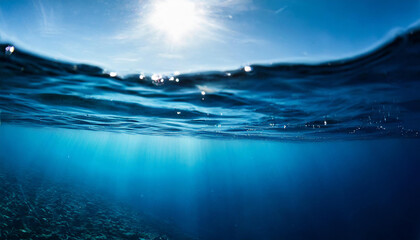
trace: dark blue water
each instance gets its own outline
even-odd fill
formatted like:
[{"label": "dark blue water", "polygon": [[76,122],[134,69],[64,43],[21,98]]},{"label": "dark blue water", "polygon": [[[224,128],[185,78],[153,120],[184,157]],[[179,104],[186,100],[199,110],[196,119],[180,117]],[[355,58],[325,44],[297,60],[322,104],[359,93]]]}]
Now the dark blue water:
[{"label": "dark blue water", "polygon": [[[54,229],[54,239],[76,238],[67,229],[76,229],[79,239],[93,238],[93,233],[113,239],[181,239],[420,239],[420,159],[419,155],[420,105],[420,31],[414,29],[391,40],[378,49],[350,59],[313,64],[299,64],[253,65],[232,71],[218,72],[118,76],[93,66],[58,62],[19,51],[18,46],[12,53],[8,44],[0,45],[0,103],[1,115],[0,138],[0,178],[4,182],[0,191],[4,198],[0,198],[0,237],[7,239],[42,238],[36,234],[48,228]],[[41,217],[45,211],[43,196],[53,199],[66,195],[48,206],[52,214]],[[142,225],[151,225],[144,231],[154,232],[146,236],[129,235]],[[122,227],[118,236],[107,229],[109,225]],[[96,225],[95,220],[100,218],[107,219]],[[115,204],[129,210],[116,210]],[[144,217],[131,217],[135,211]],[[61,228],[57,221],[67,224]],[[95,204],[82,205],[95,200]]]}]

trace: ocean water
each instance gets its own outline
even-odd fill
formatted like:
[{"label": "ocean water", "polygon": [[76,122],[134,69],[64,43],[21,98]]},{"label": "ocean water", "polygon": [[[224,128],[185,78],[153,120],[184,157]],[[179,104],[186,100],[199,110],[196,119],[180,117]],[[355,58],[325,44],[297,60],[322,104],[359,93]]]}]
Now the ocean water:
[{"label": "ocean water", "polygon": [[412,29],[396,37],[377,49],[353,58],[312,64],[281,63],[270,65],[250,65],[236,70],[195,73],[119,75],[94,66],[61,62],[24,52],[10,43],[0,45],[0,239],[292,239],[420,239],[420,123],[420,30]]}]

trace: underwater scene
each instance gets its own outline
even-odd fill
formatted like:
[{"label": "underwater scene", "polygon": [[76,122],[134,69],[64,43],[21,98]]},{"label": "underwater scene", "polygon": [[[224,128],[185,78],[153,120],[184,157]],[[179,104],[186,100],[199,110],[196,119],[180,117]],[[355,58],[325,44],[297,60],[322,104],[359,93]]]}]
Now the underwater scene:
[{"label": "underwater scene", "polygon": [[[51,26],[52,15],[58,24],[58,11],[47,4],[71,4],[63,1],[0,1],[0,142],[0,240],[29,239],[81,239],[185,240],[370,239],[420,240],[420,24],[416,23],[389,35],[372,48],[344,56],[322,58],[317,55],[308,60],[260,61],[259,55],[279,54],[269,43],[277,37],[264,34],[265,39],[253,53],[243,50],[257,62],[244,60],[231,69],[227,60],[237,61],[233,56],[237,45],[246,44],[235,37],[222,39],[219,34],[237,34],[213,20],[225,14],[227,21],[244,18],[242,24],[257,31],[260,22],[271,21],[273,32],[279,25],[272,17],[283,14],[293,22],[303,8],[325,11],[345,9],[346,5],[334,4],[324,10],[316,8],[316,1],[284,1],[285,5],[272,11],[262,11],[262,6],[274,6],[281,1],[229,1],[158,0],[140,1],[142,10],[151,12],[137,28],[154,35],[153,44],[147,40],[140,43],[155,48],[141,51],[166,51],[170,54],[144,60],[145,72],[132,70],[129,59],[107,58],[78,50],[78,46],[55,38],[66,34]],[[93,19],[101,5],[118,6],[132,1],[75,1],[78,7],[72,13],[92,19],[73,19],[77,24],[118,20]],[[195,43],[220,40],[232,55],[221,55],[210,45],[202,44],[198,56],[209,70],[191,67],[198,63],[182,43],[196,49]],[[19,33],[21,27],[31,23],[29,10],[21,6],[28,4],[42,14],[41,23],[46,29]],[[142,38],[141,34],[130,40],[124,35],[118,35],[118,44],[130,45]],[[81,55],[74,60],[46,51],[56,48],[63,53]],[[385,3],[389,10],[377,10],[388,19],[394,19],[388,13],[396,2]],[[136,48],[123,49],[143,61]],[[156,41],[171,36],[169,47]],[[96,32],[79,41],[95,41]],[[379,25],[366,16],[366,27]],[[354,8],[377,1],[355,2]],[[15,23],[16,34],[11,30],[9,21]],[[194,33],[207,40],[199,39],[194,43]],[[308,38],[296,45],[315,41]],[[105,40],[93,43],[108,46]],[[310,47],[326,51],[321,45]],[[293,29],[306,28],[296,23]],[[208,51],[208,59],[199,54]],[[310,19],[311,11],[303,13]],[[116,44],[114,50],[124,51]],[[162,68],[162,72],[147,69]],[[326,44],[327,49],[338,47]]]}]

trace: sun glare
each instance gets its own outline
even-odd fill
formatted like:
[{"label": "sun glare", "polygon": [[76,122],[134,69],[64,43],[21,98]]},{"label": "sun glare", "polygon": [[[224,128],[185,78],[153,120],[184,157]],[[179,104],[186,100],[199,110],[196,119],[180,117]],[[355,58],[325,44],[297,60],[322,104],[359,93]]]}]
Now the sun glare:
[{"label": "sun glare", "polygon": [[154,29],[163,34],[173,42],[178,42],[189,35],[197,32],[205,19],[205,11],[202,9],[195,3],[191,0],[162,0],[154,2],[150,11],[148,18],[148,22]]}]

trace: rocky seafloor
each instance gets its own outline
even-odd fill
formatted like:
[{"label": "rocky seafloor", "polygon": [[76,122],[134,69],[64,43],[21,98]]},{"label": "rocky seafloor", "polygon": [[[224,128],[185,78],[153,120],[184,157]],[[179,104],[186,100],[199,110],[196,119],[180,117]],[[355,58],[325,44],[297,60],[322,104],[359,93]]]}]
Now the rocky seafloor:
[{"label": "rocky seafloor", "polygon": [[76,189],[72,185],[46,180],[34,175],[17,175],[0,167],[0,240],[25,239],[31,239],[35,240],[42,239],[72,240],[103,239],[167,240],[171,239],[192,239],[177,232],[165,232],[165,228],[156,221],[120,203],[110,200],[99,194],[92,193],[92,191]]}]

